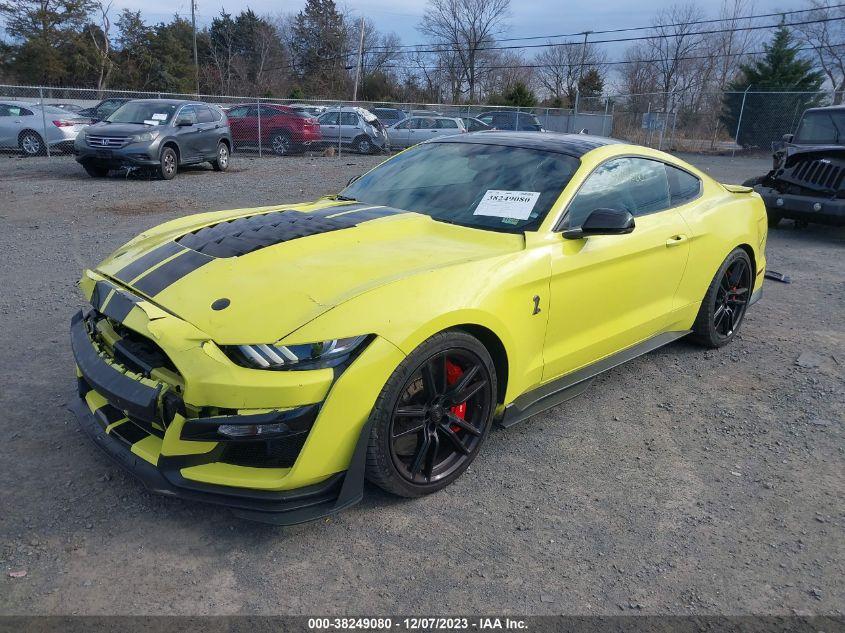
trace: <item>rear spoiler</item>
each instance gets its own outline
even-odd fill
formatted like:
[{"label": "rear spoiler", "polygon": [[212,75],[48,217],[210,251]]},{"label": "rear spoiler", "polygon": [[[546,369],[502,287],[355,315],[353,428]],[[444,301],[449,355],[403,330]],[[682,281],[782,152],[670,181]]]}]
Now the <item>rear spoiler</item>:
[{"label": "rear spoiler", "polygon": [[732,193],[739,194],[746,194],[751,193],[755,190],[751,187],[743,185],[739,185],[727,184],[721,183],[724,188],[728,191]]}]

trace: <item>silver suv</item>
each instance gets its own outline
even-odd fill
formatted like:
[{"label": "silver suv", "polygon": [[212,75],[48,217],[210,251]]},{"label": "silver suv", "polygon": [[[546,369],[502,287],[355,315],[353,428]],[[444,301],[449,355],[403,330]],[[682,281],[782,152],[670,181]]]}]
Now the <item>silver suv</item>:
[{"label": "silver suv", "polygon": [[350,147],[359,153],[366,154],[389,150],[389,142],[387,133],[384,127],[377,117],[367,110],[359,107],[342,107],[330,109],[318,117],[323,145],[344,145]]}]

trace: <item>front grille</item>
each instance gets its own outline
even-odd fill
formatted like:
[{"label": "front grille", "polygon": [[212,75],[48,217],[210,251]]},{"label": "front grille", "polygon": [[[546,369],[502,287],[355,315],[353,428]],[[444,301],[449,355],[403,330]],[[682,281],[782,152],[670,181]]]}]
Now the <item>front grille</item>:
[{"label": "front grille", "polygon": [[793,167],[790,175],[793,182],[806,186],[830,190],[839,190],[845,177],[845,166],[827,159],[803,160]]},{"label": "front grille", "polygon": [[92,148],[105,149],[118,149],[123,147],[128,144],[129,137],[123,136],[115,136],[93,135],[88,134],[87,137],[87,145]]},{"label": "front grille", "polygon": [[307,438],[309,431],[305,431],[297,434],[274,440],[247,441],[226,443],[220,462],[241,466],[286,468],[293,466]]}]

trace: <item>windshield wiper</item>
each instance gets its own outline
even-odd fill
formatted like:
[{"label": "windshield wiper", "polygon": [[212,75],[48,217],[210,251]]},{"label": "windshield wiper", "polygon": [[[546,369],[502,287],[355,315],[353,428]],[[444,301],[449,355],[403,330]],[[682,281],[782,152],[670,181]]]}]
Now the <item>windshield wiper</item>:
[{"label": "windshield wiper", "polygon": [[334,196],[334,199],[340,201],[344,201],[357,202],[357,199],[350,197],[338,194]]}]

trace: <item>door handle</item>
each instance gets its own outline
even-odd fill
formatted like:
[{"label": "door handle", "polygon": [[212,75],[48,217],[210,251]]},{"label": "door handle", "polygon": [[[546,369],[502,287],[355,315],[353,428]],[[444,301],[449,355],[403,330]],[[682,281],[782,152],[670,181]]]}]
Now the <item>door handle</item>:
[{"label": "door handle", "polygon": [[666,241],[666,246],[671,247],[679,245],[683,243],[688,239],[686,235],[682,234],[678,234],[673,236]]}]

